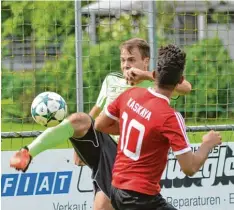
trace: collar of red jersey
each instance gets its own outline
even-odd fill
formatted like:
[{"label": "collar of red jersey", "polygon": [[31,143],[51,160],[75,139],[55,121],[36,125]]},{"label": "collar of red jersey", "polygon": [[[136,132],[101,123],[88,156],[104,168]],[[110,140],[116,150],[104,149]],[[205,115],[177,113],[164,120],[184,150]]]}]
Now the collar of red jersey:
[{"label": "collar of red jersey", "polygon": [[167,101],[169,105],[170,101],[169,98],[164,95],[161,94],[156,92],[155,91],[151,86],[150,88],[149,86],[148,91],[155,96],[163,99]]}]

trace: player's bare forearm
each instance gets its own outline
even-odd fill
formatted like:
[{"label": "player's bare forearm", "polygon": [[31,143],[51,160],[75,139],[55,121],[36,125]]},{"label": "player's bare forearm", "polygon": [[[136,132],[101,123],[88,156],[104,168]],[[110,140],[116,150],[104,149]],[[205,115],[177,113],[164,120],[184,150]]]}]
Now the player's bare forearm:
[{"label": "player's bare forearm", "polygon": [[192,151],[179,155],[176,156],[183,172],[187,175],[189,176],[193,176],[203,165],[206,160],[207,160],[210,150],[216,146],[221,144],[222,137],[221,136],[219,132],[211,131],[204,135],[203,138],[203,142],[200,147],[199,150],[194,153],[190,152]]},{"label": "player's bare forearm", "polygon": [[177,85],[173,93],[173,95],[185,95],[191,92],[192,88],[192,86],[188,81],[184,79],[182,83]]},{"label": "player's bare forearm", "polygon": [[141,71],[141,80],[144,80],[155,81],[155,80],[153,72],[145,71]]},{"label": "player's bare forearm", "polygon": [[[130,70],[124,72],[124,74],[125,78],[130,85],[134,85],[137,84],[142,81],[145,80],[155,81],[155,79],[157,76],[157,72],[155,71],[150,72],[148,71],[143,71],[139,69],[135,68],[128,69]],[[192,88],[191,84],[186,80],[182,80],[184,81],[182,83],[177,85],[173,93],[173,95],[183,95],[187,94],[191,92]]]},{"label": "player's bare forearm", "polygon": [[201,144],[200,148],[193,154],[193,162],[192,160],[193,166],[193,170],[195,174],[203,165],[207,159],[210,151],[213,147],[213,146],[206,143],[202,143],[204,144]]},{"label": "player's bare forearm", "polygon": [[194,170],[197,172],[201,167],[204,163],[207,158],[208,158],[208,153],[209,155],[210,150],[216,146],[221,144],[222,138],[219,132],[215,131],[211,130],[213,131],[210,131],[206,134],[203,136],[202,140],[203,142],[200,147],[199,150],[194,153],[194,160],[193,162]]},{"label": "player's bare forearm", "polygon": [[95,129],[104,133],[115,135],[119,135],[120,133],[119,126],[119,122],[108,117],[105,113],[102,113],[96,118],[95,123]]},{"label": "player's bare forearm", "polygon": [[143,81],[144,80],[148,80],[153,81],[155,80],[154,77],[153,73],[148,71],[144,71],[137,68],[136,68],[133,67],[128,70],[124,72],[124,76],[128,84],[133,85],[135,85]]},{"label": "player's bare forearm", "polygon": [[205,144],[202,144],[200,148],[195,153],[191,152],[191,151],[182,155],[178,155],[177,158],[180,164],[182,170],[185,174],[189,176],[193,176],[203,165],[206,160],[207,160],[209,152],[211,149],[212,148]]}]

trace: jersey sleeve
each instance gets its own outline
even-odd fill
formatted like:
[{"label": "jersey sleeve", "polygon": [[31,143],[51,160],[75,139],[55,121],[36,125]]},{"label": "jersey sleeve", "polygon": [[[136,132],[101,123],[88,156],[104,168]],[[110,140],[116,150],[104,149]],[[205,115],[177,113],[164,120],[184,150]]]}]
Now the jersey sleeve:
[{"label": "jersey sleeve", "polygon": [[123,97],[124,93],[123,93],[120,95],[111,103],[105,108],[105,114],[109,117],[115,120],[118,120],[120,115],[120,106],[121,100]]},{"label": "jersey sleeve", "polygon": [[185,153],[189,151],[191,151],[191,149],[188,137],[186,133],[186,129],[185,125],[184,120],[180,113],[176,112],[174,114],[166,120],[163,126],[163,133],[162,133],[165,138],[168,139],[173,152],[176,155],[180,155]]},{"label": "jersey sleeve", "polygon": [[108,77],[109,76],[105,77],[104,81],[103,81],[101,89],[99,93],[99,95],[96,102],[96,106],[97,106],[102,109],[103,109],[104,106],[107,98],[107,81]]}]

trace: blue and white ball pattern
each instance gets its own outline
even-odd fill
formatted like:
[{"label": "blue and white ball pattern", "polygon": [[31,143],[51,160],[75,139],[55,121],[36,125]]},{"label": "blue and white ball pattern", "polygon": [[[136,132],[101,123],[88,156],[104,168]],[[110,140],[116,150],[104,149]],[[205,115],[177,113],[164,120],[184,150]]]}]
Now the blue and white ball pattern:
[{"label": "blue and white ball pattern", "polygon": [[64,99],[58,94],[54,92],[44,92],[35,97],[35,98],[32,103],[31,108],[31,113],[33,118],[37,123],[47,127],[50,127],[58,125],[67,115],[67,105]]}]

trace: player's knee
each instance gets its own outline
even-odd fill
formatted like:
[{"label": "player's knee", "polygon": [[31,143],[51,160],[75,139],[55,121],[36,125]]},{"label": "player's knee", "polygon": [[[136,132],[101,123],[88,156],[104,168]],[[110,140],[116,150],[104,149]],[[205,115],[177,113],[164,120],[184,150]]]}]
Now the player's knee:
[{"label": "player's knee", "polygon": [[77,137],[82,137],[86,134],[89,129],[91,125],[91,119],[87,114],[80,112],[79,113],[75,113],[71,115],[67,118],[70,122],[72,126],[74,129],[74,133],[73,137],[79,138]]}]

